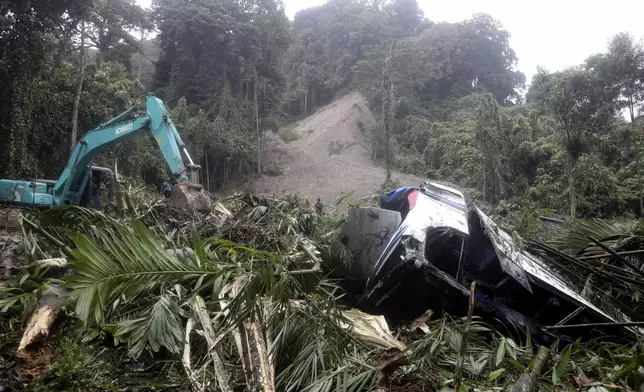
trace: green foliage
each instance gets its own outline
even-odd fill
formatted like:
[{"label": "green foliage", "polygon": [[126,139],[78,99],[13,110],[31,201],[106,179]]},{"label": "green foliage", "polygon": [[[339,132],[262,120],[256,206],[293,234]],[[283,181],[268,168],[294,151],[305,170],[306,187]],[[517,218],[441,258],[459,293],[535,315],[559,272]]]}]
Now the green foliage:
[{"label": "green foliage", "polygon": [[13,316],[20,323],[24,322],[35,308],[41,295],[49,291],[54,289],[51,284],[53,279],[48,278],[48,273],[50,269],[51,265],[38,265],[32,268],[25,268],[20,277],[16,282],[7,282],[7,285],[0,287],[0,313],[9,314]]},{"label": "green foliage", "polygon": [[47,376],[27,385],[23,390],[31,392],[43,392],[53,390],[68,392],[83,390],[117,391],[118,389],[110,385],[110,376],[111,366],[101,358],[101,352],[97,352],[97,348],[90,346],[82,346],[79,342],[69,338],[63,338],[59,345],[60,353],[52,363],[52,368]]},{"label": "green foliage", "polygon": [[190,108],[189,113],[181,109],[182,116],[177,122],[187,135],[186,140],[193,148],[193,158],[201,164],[207,185],[213,183],[212,189],[225,184],[230,174],[241,174],[248,171],[256,163],[261,143],[258,137],[267,128],[277,129],[274,119],[285,85],[281,71],[281,63],[289,42],[288,21],[280,4],[274,1],[261,1],[241,3],[228,1],[217,3],[209,1],[178,1],[159,4],[157,9],[160,52],[155,70],[154,88],[172,107],[181,99],[185,99],[182,108]]},{"label": "green foliage", "polygon": [[293,126],[283,126],[278,129],[278,134],[281,140],[286,143],[289,143],[298,139],[299,137]]},{"label": "green foliage", "polygon": [[106,61],[116,61],[130,69],[130,59],[133,53],[138,50],[138,43],[130,32],[134,29],[150,29],[152,26],[146,15],[145,11],[133,0],[111,0],[109,1],[97,1],[93,3],[87,18],[89,24],[86,32],[89,43],[98,51],[96,61],[99,66]]}]

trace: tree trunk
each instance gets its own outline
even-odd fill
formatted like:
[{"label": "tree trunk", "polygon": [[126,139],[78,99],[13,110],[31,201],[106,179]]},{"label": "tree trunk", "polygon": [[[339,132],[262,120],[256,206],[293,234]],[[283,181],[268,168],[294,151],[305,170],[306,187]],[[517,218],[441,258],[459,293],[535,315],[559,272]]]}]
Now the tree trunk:
[{"label": "tree trunk", "polygon": [[574,166],[574,159],[571,152],[568,150],[568,180],[570,199],[570,214],[572,219],[574,220],[576,216],[576,209],[577,205],[576,196],[576,192],[573,172]]},{"label": "tree trunk", "polygon": [[85,23],[84,19],[81,23],[81,33],[79,58],[80,64],[79,77],[75,94],[72,112],[72,127],[70,141],[70,152],[73,151],[78,135],[78,116],[80,101],[84,79],[85,61]]},{"label": "tree trunk", "polygon": [[308,85],[307,87],[304,99],[304,114],[306,115],[308,112],[308,96],[309,92]]},{"label": "tree trunk", "polygon": [[99,28],[98,37],[99,42],[98,45],[98,52],[97,67],[100,68],[101,64],[103,64],[105,60],[106,54],[107,49],[105,43],[105,39],[103,33],[103,27]]},{"label": "tree trunk", "polygon": [[628,102],[631,124],[634,124],[635,122],[634,108],[633,97],[631,96],[629,96],[629,102]]},{"label": "tree trunk", "polygon": [[138,67],[137,74],[137,79],[140,83],[142,71],[142,65],[144,53],[143,49],[143,45],[145,38],[145,30],[142,29],[141,32],[141,42],[140,40],[141,46],[141,56]]},{"label": "tree trunk", "polygon": [[209,149],[205,148],[205,156],[206,176],[206,188],[209,193],[210,190],[210,182],[209,165],[208,154],[208,150]]},{"label": "tree trunk", "polygon": [[254,88],[253,92],[255,119],[256,124],[257,148],[257,173],[261,175],[261,147],[262,143],[259,122],[258,99],[259,82],[256,67],[254,63],[254,71],[255,77]]},{"label": "tree trunk", "polygon": [[392,66],[391,64],[393,51],[394,41],[392,41],[389,54],[385,61],[385,65],[383,69],[383,122],[385,141],[386,178],[388,184],[391,180],[391,165],[390,142],[390,130],[392,98],[392,91],[391,70]]}]

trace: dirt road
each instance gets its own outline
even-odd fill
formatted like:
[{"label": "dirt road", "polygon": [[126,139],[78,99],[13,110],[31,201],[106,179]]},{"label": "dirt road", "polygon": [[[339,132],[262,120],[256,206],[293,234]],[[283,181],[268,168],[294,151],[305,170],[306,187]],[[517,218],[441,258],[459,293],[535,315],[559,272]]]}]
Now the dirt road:
[{"label": "dirt road", "polygon": [[[352,92],[326,106],[321,108],[294,126],[299,139],[289,143],[283,143],[276,134],[268,134],[263,162],[273,175],[264,174],[261,178],[253,178],[243,184],[241,188],[260,194],[297,194],[308,199],[313,204],[319,196],[325,204],[329,204],[353,190],[352,200],[374,195],[385,181],[386,173],[384,168],[375,164],[370,157],[371,147],[360,129],[359,123],[367,123],[373,119],[366,102],[358,92]],[[418,185],[422,183],[422,178],[393,172],[392,179],[400,185]]]}]

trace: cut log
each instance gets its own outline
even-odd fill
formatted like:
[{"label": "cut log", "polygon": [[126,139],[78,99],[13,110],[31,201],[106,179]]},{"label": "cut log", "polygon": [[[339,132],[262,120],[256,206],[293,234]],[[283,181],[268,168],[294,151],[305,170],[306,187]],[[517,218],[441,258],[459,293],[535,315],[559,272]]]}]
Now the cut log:
[{"label": "cut log", "polygon": [[21,339],[17,352],[25,353],[28,346],[43,337],[48,336],[50,328],[56,318],[59,309],[53,306],[45,305],[46,306],[39,307],[30,317]]},{"label": "cut log", "polygon": [[39,300],[37,309],[30,317],[23,333],[17,352],[25,355],[28,346],[40,339],[47,336],[51,327],[57,316],[60,308],[63,303],[60,293],[63,289],[53,285],[51,290],[45,292]]}]

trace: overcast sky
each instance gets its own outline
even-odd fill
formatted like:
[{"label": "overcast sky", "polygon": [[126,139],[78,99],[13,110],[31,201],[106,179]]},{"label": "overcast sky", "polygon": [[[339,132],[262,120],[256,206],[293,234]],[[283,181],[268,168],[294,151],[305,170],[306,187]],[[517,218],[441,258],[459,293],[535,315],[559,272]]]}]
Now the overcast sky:
[{"label": "overcast sky", "polygon": [[[638,39],[644,37],[644,0],[631,0],[617,1],[595,0],[596,7],[587,0],[543,0],[539,1],[483,0],[418,0],[427,18],[433,21],[457,22],[468,18],[473,14],[481,12],[488,13],[501,22],[511,34],[511,44],[519,58],[518,68],[525,73],[528,84],[538,65],[542,65],[550,71],[557,71],[569,66],[578,64],[591,54],[604,51],[608,39],[614,34],[621,31],[628,31]],[[323,4],[326,0],[284,0],[287,16],[292,19],[296,12],[302,9]],[[144,7],[149,6],[151,0],[136,0]]]}]

